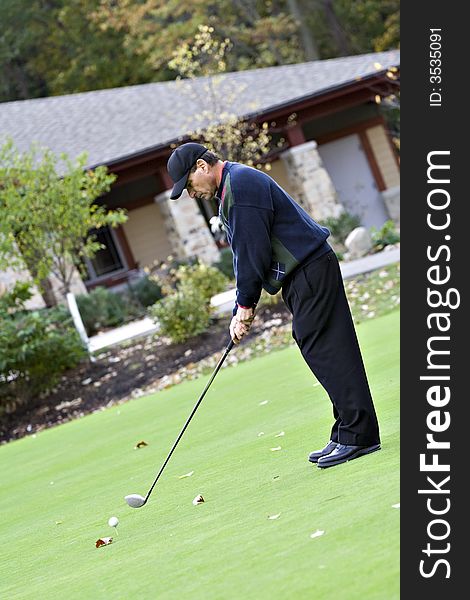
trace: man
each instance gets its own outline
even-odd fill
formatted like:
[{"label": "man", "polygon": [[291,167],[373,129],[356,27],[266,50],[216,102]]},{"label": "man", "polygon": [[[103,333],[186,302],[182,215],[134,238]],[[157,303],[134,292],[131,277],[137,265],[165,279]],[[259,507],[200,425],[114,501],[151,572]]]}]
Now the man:
[{"label": "man", "polygon": [[337,259],[327,241],[329,231],[317,223],[267,174],[239,163],[222,161],[201,144],[187,143],[177,147],[168,160],[167,169],[174,183],[170,198],[177,199],[186,187],[191,198],[204,199],[218,198],[219,214],[232,249],[237,291],[237,299],[230,327],[231,337],[236,344],[247,334],[251,326],[262,288],[272,295],[282,289],[282,296],[293,317],[292,334],[307,364],[328,393],[333,405],[334,422],[328,445],[309,454],[309,460],[322,468],[337,465],[380,449],[379,427]]}]

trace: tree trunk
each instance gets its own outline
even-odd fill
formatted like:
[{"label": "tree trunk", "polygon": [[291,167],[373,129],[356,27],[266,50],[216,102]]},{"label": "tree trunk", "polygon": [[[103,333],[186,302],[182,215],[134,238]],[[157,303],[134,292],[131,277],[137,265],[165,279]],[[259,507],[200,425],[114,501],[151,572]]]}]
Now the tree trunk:
[{"label": "tree trunk", "polygon": [[57,300],[53,291],[52,285],[49,279],[47,278],[40,282],[39,289],[41,295],[47,307],[49,308],[57,305]]},{"label": "tree trunk", "polygon": [[5,70],[7,74],[7,78],[12,82],[10,92],[14,97],[10,98],[13,100],[22,100],[30,98],[29,91],[29,87],[26,74],[24,70],[21,66],[13,62],[5,64]]},{"label": "tree trunk", "polygon": [[320,58],[317,46],[312,33],[306,23],[299,4],[296,0],[287,0],[290,12],[299,25],[302,44],[304,52],[305,58],[308,61],[318,60]]},{"label": "tree trunk", "polygon": [[37,269],[33,258],[28,259],[22,251],[22,246],[21,239],[17,234],[15,237],[18,248],[20,250],[24,263],[32,278],[36,282],[38,290],[42,297],[47,307],[57,306],[57,300],[53,291],[53,287],[48,277],[37,282]]},{"label": "tree trunk", "polygon": [[324,11],[331,34],[336,44],[338,52],[342,56],[348,56],[351,52],[350,44],[346,34],[336,14],[333,4],[333,0],[322,0]]}]

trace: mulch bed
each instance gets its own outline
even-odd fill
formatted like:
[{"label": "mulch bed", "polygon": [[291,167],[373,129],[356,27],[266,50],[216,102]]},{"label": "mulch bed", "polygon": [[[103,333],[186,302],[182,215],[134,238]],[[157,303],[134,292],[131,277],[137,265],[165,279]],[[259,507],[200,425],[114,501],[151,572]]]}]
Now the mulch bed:
[{"label": "mulch bed", "polygon": [[[208,331],[182,344],[172,344],[167,340],[157,337],[144,337],[127,344],[107,349],[96,357],[96,362],[87,362],[66,374],[55,388],[47,395],[26,406],[19,408],[15,413],[2,415],[0,427],[0,442],[5,443],[105,408],[141,395],[145,389],[157,384],[162,377],[170,375],[183,367],[188,366],[224,349],[229,340],[228,326],[230,321],[230,315],[215,321]],[[281,318],[286,323],[292,317],[282,301],[276,305],[261,307],[246,342],[263,332],[270,321]]]}]

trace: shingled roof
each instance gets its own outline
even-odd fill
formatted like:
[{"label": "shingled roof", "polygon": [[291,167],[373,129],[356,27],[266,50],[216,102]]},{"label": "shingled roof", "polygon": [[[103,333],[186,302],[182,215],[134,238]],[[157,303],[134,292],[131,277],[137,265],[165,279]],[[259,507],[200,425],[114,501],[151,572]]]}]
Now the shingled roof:
[{"label": "shingled roof", "polygon": [[[205,109],[211,109],[210,99],[202,106],[207,80],[202,78],[189,84],[183,81],[162,82],[0,104],[0,138],[11,136],[19,150],[27,150],[33,141],[48,147],[56,153],[65,152],[73,158],[83,151],[88,151],[88,165],[106,164],[169,144],[188,133],[194,125],[194,115]],[[399,65],[399,51],[383,52],[231,73],[224,76],[221,89],[238,89],[236,111],[239,116],[259,114],[278,106],[286,105],[303,98],[321,95],[329,91],[377,74],[379,70]],[[192,85],[192,93],[184,92],[188,85]],[[233,112],[234,108],[227,105],[223,109]]]}]

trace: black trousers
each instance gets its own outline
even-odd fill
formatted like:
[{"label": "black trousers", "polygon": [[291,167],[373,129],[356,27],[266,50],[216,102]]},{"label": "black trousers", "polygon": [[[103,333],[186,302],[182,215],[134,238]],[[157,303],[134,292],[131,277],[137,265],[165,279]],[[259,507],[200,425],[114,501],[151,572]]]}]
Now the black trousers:
[{"label": "black trousers", "polygon": [[351,314],[345,293],[343,282],[337,258],[332,250],[318,258],[299,266],[283,284],[282,293],[283,299],[293,316],[292,334],[307,364],[327,392],[333,405],[333,415],[335,420],[331,433],[331,440],[342,444],[367,446],[379,443],[379,427]]}]

